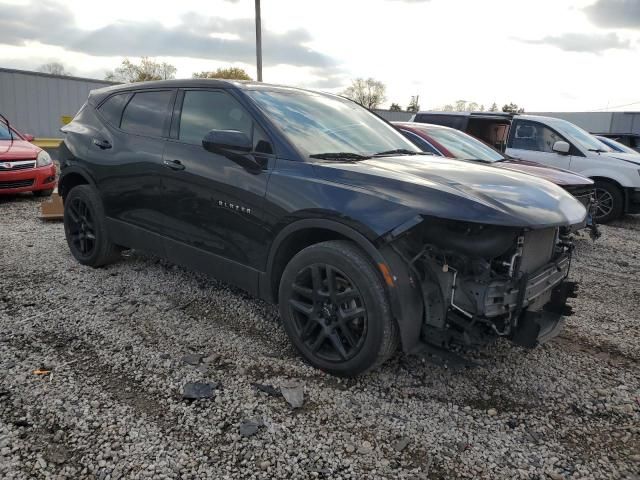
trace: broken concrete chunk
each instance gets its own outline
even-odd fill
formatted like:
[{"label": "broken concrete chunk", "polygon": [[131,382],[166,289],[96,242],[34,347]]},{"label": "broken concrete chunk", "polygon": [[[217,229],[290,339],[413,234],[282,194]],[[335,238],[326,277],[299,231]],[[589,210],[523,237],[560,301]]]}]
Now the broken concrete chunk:
[{"label": "broken concrete chunk", "polygon": [[304,401],[304,388],[302,384],[292,383],[294,382],[283,385],[280,390],[285,399],[290,405],[293,408],[302,408]]},{"label": "broken concrete chunk", "polygon": [[245,419],[240,422],[239,431],[240,435],[244,437],[249,437],[257,433],[259,429],[262,424],[262,422],[251,419]]},{"label": "broken concrete chunk", "polygon": [[395,443],[393,447],[396,451],[401,452],[408,446],[410,442],[409,438],[405,437],[402,437]]},{"label": "broken concrete chunk", "polygon": [[183,395],[183,399],[190,400],[204,399],[213,397],[215,388],[217,388],[218,384],[204,383],[187,383],[184,388]]},{"label": "broken concrete chunk", "polygon": [[275,396],[282,396],[282,392],[278,389],[275,387],[271,385],[254,383],[251,385],[258,390],[268,394],[268,395]]},{"label": "broken concrete chunk", "polygon": [[185,363],[195,366],[199,365],[202,361],[203,355],[199,354],[187,354],[182,357],[182,361]]}]

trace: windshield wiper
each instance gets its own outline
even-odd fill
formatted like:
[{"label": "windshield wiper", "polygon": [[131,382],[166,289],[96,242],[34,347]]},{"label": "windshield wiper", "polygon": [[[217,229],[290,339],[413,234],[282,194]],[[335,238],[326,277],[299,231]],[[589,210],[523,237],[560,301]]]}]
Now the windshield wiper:
[{"label": "windshield wiper", "polygon": [[370,156],[363,155],[351,152],[327,152],[323,153],[312,154],[308,156],[312,158],[331,160],[343,160],[341,159],[350,160],[363,160],[370,159]]},{"label": "windshield wiper", "polygon": [[421,152],[400,148],[402,149],[395,149],[376,153],[374,156],[393,155],[433,155],[429,152]]}]

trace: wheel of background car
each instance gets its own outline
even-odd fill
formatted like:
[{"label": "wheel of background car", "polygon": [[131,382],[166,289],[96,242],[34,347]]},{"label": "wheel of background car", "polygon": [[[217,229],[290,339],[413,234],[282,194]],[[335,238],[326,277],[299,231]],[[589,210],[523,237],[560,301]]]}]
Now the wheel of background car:
[{"label": "wheel of background car", "polygon": [[594,219],[599,223],[606,223],[619,217],[623,214],[624,204],[623,194],[617,186],[611,182],[600,180],[595,181]]},{"label": "wheel of background car", "polygon": [[354,376],[380,365],[394,353],[398,344],[398,330],[391,314],[382,278],[364,252],[350,241],[329,241],[313,245],[299,252],[287,265],[281,279],[279,293],[279,308],[285,330],[298,351],[314,366],[335,375]]},{"label": "wheel of background car", "polygon": [[39,197],[47,197],[52,195],[53,191],[53,189],[48,189],[46,190],[38,190],[33,192],[33,195]]},{"label": "wheel of background car", "polygon": [[90,185],[80,185],[73,188],[66,197],[64,203],[64,224],[65,236],[72,255],[82,264],[97,267],[116,261],[120,257],[119,248],[108,240],[102,204],[95,190]]}]

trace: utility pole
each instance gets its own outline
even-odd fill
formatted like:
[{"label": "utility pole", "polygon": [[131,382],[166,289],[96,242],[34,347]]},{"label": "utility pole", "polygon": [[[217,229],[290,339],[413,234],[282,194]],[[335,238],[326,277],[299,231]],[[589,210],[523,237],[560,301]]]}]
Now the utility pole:
[{"label": "utility pole", "polygon": [[261,21],[260,0],[255,0],[255,13],[256,35],[256,46],[257,68],[257,80],[262,83],[262,50],[261,27]]}]

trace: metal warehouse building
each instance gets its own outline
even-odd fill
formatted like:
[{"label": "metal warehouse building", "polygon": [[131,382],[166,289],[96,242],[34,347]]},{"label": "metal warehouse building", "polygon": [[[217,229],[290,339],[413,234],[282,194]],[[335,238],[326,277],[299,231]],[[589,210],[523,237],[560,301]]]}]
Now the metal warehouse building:
[{"label": "metal warehouse building", "polygon": [[0,68],[0,110],[19,131],[31,134],[38,138],[60,138],[61,134],[59,130],[62,124],[61,116],[73,116],[87,99],[90,90],[96,89],[115,84],[110,82],[84,78],[54,75],[36,72]]}]

